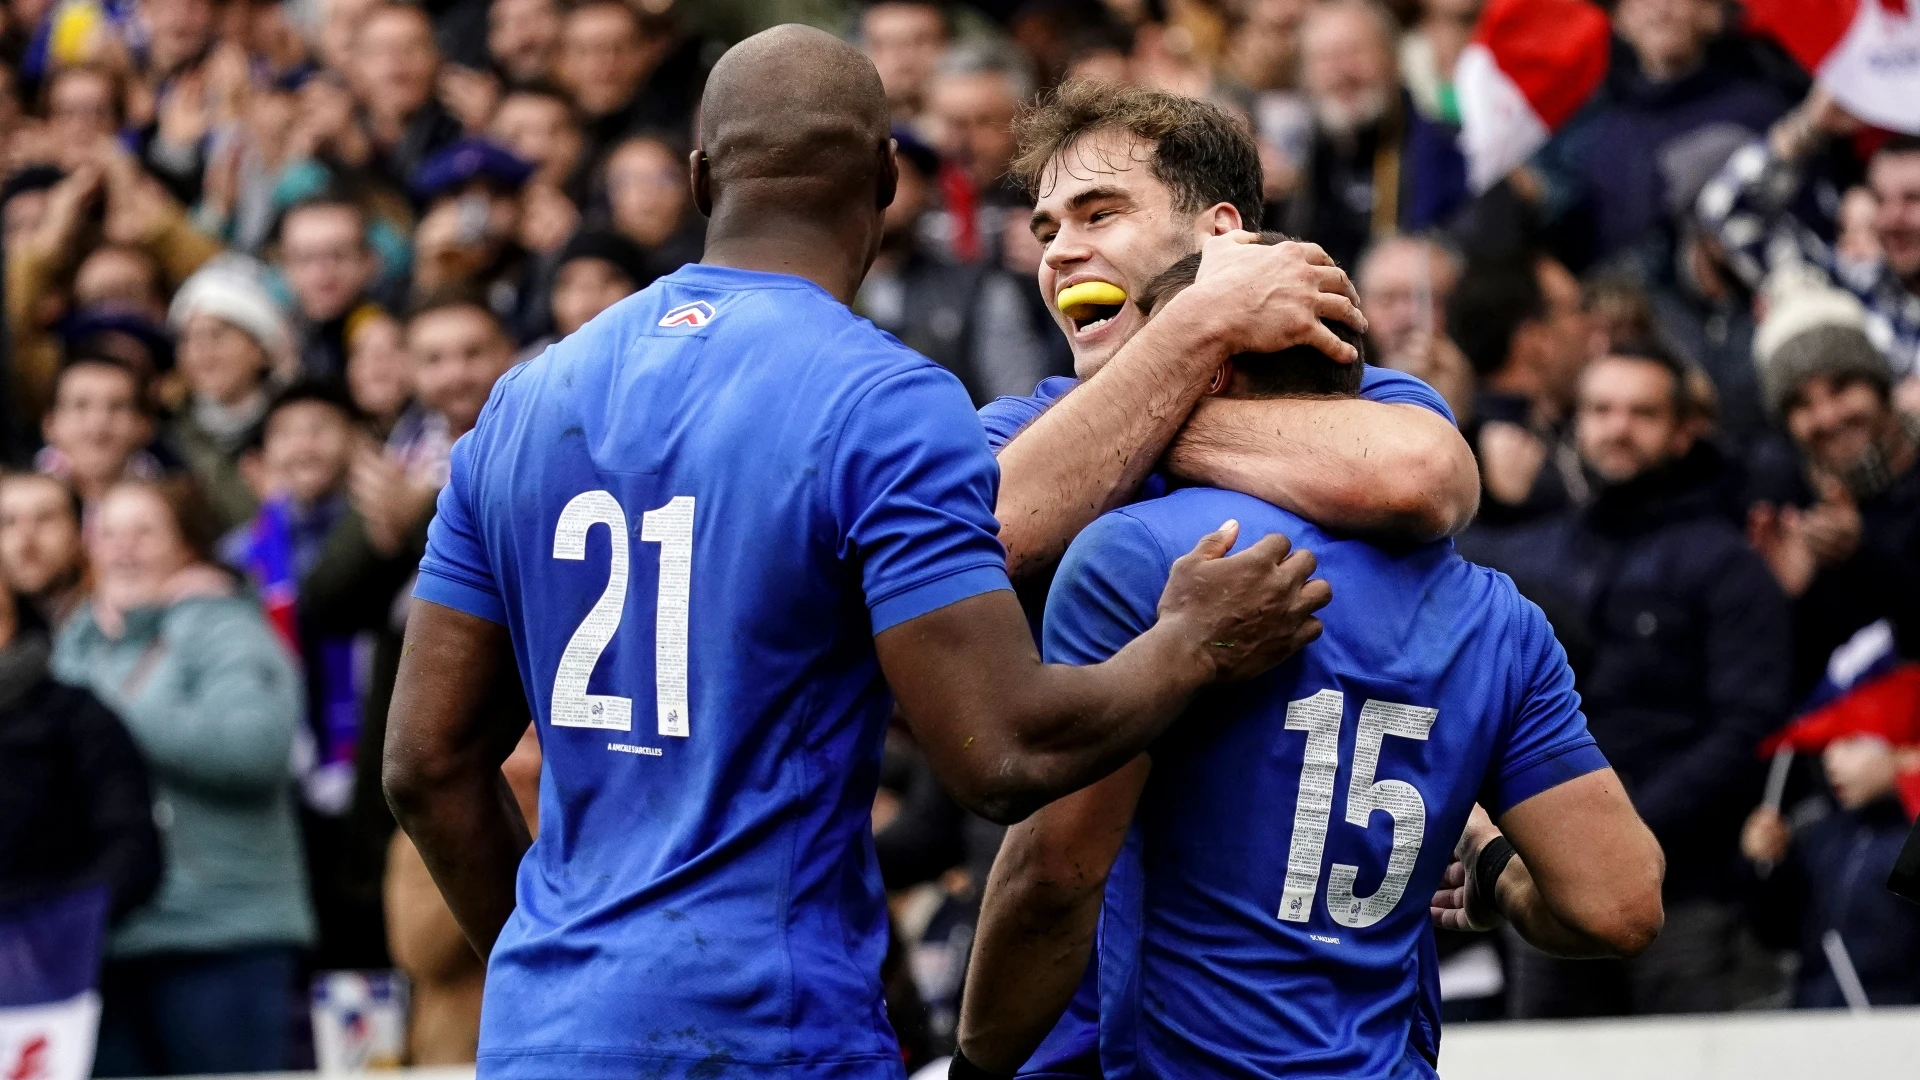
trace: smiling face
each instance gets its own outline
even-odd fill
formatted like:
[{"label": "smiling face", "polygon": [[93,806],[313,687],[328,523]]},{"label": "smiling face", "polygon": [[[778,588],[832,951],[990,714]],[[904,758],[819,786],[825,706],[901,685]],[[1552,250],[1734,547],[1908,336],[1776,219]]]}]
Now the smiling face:
[{"label": "smiling face", "polygon": [[1175,261],[1197,250],[1208,236],[1240,227],[1239,213],[1224,202],[1198,214],[1178,209],[1172,191],[1152,174],[1153,145],[1122,130],[1096,129],[1071,143],[1042,171],[1031,229],[1045,251],[1037,276],[1041,293],[1074,351],[1076,372],[1082,379],[1092,376],[1143,325],[1144,317],[1133,303],[1095,304],[1070,318],[1060,311],[1055,299],[1063,289],[1089,282],[1107,282],[1132,297]]}]

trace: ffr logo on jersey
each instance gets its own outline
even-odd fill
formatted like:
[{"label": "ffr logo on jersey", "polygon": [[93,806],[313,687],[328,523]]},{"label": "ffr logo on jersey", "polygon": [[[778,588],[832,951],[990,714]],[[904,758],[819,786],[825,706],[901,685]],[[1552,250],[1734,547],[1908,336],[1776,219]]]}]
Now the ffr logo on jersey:
[{"label": "ffr logo on jersey", "polygon": [[657,325],[666,328],[697,328],[705,325],[715,317],[716,313],[714,307],[706,301],[694,301],[672,308],[662,316]]}]

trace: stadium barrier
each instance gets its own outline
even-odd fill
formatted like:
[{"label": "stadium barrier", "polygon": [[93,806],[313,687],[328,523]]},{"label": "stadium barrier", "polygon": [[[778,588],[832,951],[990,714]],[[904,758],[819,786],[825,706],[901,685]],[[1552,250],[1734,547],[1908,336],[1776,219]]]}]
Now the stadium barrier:
[{"label": "stadium barrier", "polygon": [[[1873,1079],[1920,1075],[1920,1008],[1889,1008],[1858,1014],[1836,1011],[1804,1012],[1754,1012],[1705,1017],[1549,1022],[1507,1022],[1453,1025],[1445,1032],[1440,1070],[1443,1080],[1824,1080],[1837,1077]],[[377,1072],[365,1075],[397,1080],[474,1080],[472,1068],[441,1067]],[[325,1074],[282,1073],[219,1080],[317,1080]]]}]

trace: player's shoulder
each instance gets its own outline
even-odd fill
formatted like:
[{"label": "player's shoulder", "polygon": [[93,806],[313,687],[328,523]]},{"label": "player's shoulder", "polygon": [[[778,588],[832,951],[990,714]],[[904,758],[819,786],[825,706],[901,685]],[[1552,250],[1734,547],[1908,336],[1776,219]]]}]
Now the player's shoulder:
[{"label": "player's shoulder", "polygon": [[1157,498],[1145,500],[1111,511],[1095,522],[1094,540],[1124,536],[1129,531],[1151,539],[1168,563],[1190,550],[1200,539],[1230,519],[1241,525],[1236,550],[1242,549],[1268,535],[1281,532],[1297,545],[1322,539],[1322,534],[1306,519],[1249,495],[1211,487],[1183,487]]}]

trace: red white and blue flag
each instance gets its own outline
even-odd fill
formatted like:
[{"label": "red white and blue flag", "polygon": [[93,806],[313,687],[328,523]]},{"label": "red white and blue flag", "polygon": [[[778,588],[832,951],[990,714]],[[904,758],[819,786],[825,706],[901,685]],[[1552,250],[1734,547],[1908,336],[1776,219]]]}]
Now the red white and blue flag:
[{"label": "red white and blue flag", "polygon": [[1746,0],[1746,29],[1774,38],[1831,93],[1836,102],[1856,119],[1892,131],[1920,134],[1920,0]]},{"label": "red white and blue flag", "polygon": [[1462,120],[1461,147],[1468,160],[1470,182],[1476,192],[1486,190],[1526,161],[1590,99],[1604,78],[1610,61],[1611,35],[1607,15],[1587,0],[1490,0],[1483,9],[1472,40],[1461,54],[1453,76]]},{"label": "red white and blue flag", "polygon": [[74,892],[0,907],[0,1078],[7,1080],[86,1080],[91,1071],[101,1003],[95,987],[105,936],[108,900],[105,889],[94,887]]}]

